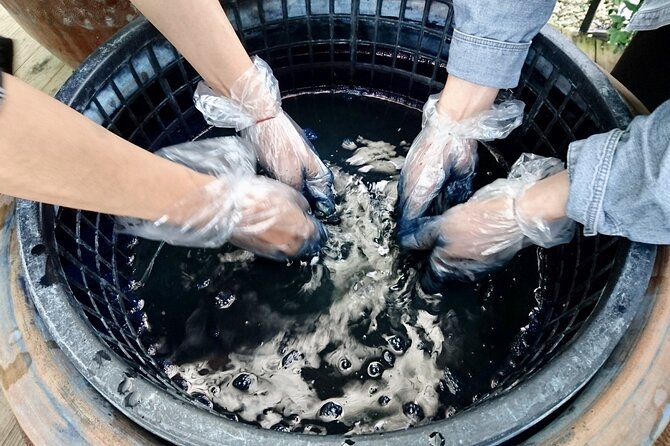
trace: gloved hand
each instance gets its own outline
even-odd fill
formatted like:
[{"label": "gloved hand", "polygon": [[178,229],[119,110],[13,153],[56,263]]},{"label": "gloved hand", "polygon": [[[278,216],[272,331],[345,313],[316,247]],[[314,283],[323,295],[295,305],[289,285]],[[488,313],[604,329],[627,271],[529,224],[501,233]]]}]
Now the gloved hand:
[{"label": "gloved hand", "polygon": [[124,217],[117,219],[117,231],[181,246],[216,248],[228,242],[261,256],[277,260],[315,254],[326,237],[325,231],[321,223],[309,214],[309,204],[297,191],[279,182],[256,175],[256,161],[254,152],[248,143],[237,137],[220,137],[172,146],[160,150],[155,154],[212,176],[216,179],[194,194],[179,201],[158,220],[150,221]]},{"label": "gloved hand", "polygon": [[525,192],[535,183],[564,169],[562,161],[554,158],[546,158],[531,154],[523,154],[513,166],[507,179],[499,179],[477,191],[467,203],[453,207],[440,216],[423,218],[416,221],[415,230],[406,229],[399,234],[402,246],[411,249],[432,249],[426,273],[421,282],[426,292],[437,292],[444,280],[474,280],[481,275],[504,265],[521,249],[532,244],[547,248],[569,242],[574,234],[575,223],[567,217],[549,221],[537,215],[526,215],[516,205]]},{"label": "gloved hand", "polygon": [[232,86],[229,98],[218,94],[202,81],[198,86],[194,98],[196,108],[200,110],[208,123],[218,127],[234,128],[241,133],[242,137],[252,143],[261,166],[269,176],[282,182],[305,194],[319,216],[326,217],[333,215],[335,210],[332,173],[319,158],[314,148],[303,132],[287,114],[282,110],[280,93],[277,81],[268,65],[261,58],[253,57],[254,66],[248,69]]},{"label": "gloved hand", "polygon": [[477,161],[477,140],[486,141],[505,137],[522,122],[524,103],[517,100],[511,100],[495,105],[489,110],[470,118],[457,122],[445,115],[440,115],[437,110],[439,95],[432,95],[423,107],[422,129],[412,144],[402,169],[398,188],[400,220],[398,225],[401,229],[412,224],[413,220],[423,217],[431,204],[441,190],[445,189],[451,204],[457,204],[468,198],[472,188],[471,184]]}]

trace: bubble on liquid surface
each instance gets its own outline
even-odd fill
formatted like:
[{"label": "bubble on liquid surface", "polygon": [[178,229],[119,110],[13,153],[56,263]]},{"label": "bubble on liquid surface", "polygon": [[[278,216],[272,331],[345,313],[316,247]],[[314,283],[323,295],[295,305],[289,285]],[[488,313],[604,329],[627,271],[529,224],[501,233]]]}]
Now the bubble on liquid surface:
[{"label": "bubble on liquid surface", "polygon": [[285,356],[282,360],[282,367],[287,368],[304,358],[304,355],[294,350],[293,350]]},{"label": "bubble on liquid surface", "polygon": [[414,422],[418,422],[424,419],[425,417],[423,409],[416,402],[410,402],[403,405],[403,413]]},{"label": "bubble on liquid surface", "polygon": [[307,139],[311,141],[315,141],[318,139],[318,135],[313,129],[305,127],[303,130]]},{"label": "bubble on liquid surface", "polygon": [[235,295],[228,291],[221,291],[214,297],[215,303],[215,307],[220,310],[227,309],[232,306],[236,299]]},{"label": "bubble on liquid surface", "polygon": [[389,367],[393,367],[395,363],[395,357],[390,351],[386,350],[385,350],[382,355],[383,359]]},{"label": "bubble on liquid surface", "polygon": [[403,353],[406,348],[406,341],[402,338],[399,336],[395,335],[388,338],[388,343],[395,352],[399,353]]},{"label": "bubble on liquid surface", "polygon": [[233,381],[232,385],[237,389],[243,391],[248,391],[254,381],[254,377],[249,374],[244,373],[237,376]]},{"label": "bubble on liquid surface", "polygon": [[343,410],[342,406],[334,402],[328,402],[322,406],[319,412],[319,416],[326,418],[339,418],[342,414]]},{"label": "bubble on liquid surface", "polygon": [[386,395],[383,395],[379,397],[378,401],[379,405],[384,406],[386,406],[390,403],[391,399],[390,397]]},{"label": "bubble on liquid surface", "polygon": [[429,446],[444,446],[445,444],[445,439],[443,435],[441,433],[437,432],[432,432],[429,436],[429,443],[428,441]]},{"label": "bubble on liquid surface", "polygon": [[291,432],[291,430],[289,426],[282,422],[281,422],[271,426],[271,428],[269,429],[281,432]]},{"label": "bubble on liquid surface", "polygon": [[376,378],[382,375],[383,371],[383,368],[382,364],[376,361],[372,361],[368,366],[367,371],[368,375],[372,378]]}]

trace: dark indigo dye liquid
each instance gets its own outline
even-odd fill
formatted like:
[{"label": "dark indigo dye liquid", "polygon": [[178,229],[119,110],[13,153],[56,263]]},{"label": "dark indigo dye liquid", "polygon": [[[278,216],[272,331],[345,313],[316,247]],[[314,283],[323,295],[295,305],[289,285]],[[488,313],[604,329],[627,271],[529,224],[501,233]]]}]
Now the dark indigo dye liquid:
[{"label": "dark indigo dye liquid", "polygon": [[[540,305],[542,259],[534,248],[521,252],[508,267],[476,283],[448,283],[439,295],[425,295],[417,285],[423,261],[422,255],[404,253],[395,244],[393,207],[398,174],[387,164],[367,169],[375,160],[364,160],[372,152],[395,159],[403,157],[420,128],[420,111],[389,101],[343,93],[299,95],[284,101],[284,109],[309,132],[319,153],[334,169],[341,223],[329,226],[329,241],[318,258],[282,263],[264,260],[228,245],[220,250],[179,248],[141,240],[132,246],[135,293],[143,302],[145,329],[141,340],[175,383],[199,402],[233,419],[277,430],[319,434],[358,433],[395,430],[451,416],[489,394],[506,368],[517,337],[531,321],[533,309]],[[475,189],[505,175],[505,171],[485,149],[480,147],[480,160]]]}]

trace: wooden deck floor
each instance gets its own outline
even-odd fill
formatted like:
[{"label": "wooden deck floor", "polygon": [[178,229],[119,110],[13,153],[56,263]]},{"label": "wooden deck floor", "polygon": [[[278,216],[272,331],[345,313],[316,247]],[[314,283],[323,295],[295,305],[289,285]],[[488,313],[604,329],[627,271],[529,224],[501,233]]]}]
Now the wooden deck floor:
[{"label": "wooden deck floor", "polygon": [[23,30],[12,18],[2,6],[0,6],[0,36],[11,38],[14,42],[14,74],[25,81],[48,94],[52,95],[56,93],[60,87],[70,75],[73,70],[58,59],[27,34]]}]

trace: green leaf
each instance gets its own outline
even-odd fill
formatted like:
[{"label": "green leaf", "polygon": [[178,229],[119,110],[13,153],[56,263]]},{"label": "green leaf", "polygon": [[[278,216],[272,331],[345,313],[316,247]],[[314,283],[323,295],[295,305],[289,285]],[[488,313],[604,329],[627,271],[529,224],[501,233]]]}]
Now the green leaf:
[{"label": "green leaf", "polygon": [[632,2],[627,0],[623,0],[623,2],[627,9],[628,9],[633,12],[635,12],[639,9],[640,5],[639,3],[637,4],[632,3]]}]

